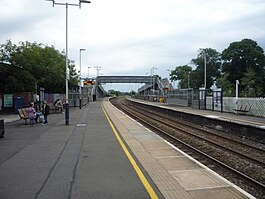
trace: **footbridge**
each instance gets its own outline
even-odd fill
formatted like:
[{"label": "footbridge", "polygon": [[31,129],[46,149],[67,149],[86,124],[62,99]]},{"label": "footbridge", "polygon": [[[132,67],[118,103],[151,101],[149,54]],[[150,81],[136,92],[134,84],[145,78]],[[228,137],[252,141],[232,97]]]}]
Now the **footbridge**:
[{"label": "footbridge", "polygon": [[[143,93],[147,94],[147,93],[151,92],[151,90],[155,90],[164,95],[163,91],[163,87],[160,79],[159,76],[155,75],[153,76],[98,76],[96,82],[97,93],[97,97],[101,97],[106,96],[107,92],[103,89],[102,84],[109,83],[141,83],[146,84],[138,90],[139,93]],[[154,95],[154,91],[152,92]]]},{"label": "footbridge", "polygon": [[153,79],[153,77],[151,76],[98,76],[97,80],[99,84],[104,83],[142,83],[151,84]]},{"label": "footbridge", "polygon": [[109,83],[144,83],[145,85],[149,85],[151,86],[155,81],[155,76],[98,76],[96,80],[96,87],[98,92],[97,93],[97,97],[103,97],[107,94],[105,90],[103,89],[102,84]]}]

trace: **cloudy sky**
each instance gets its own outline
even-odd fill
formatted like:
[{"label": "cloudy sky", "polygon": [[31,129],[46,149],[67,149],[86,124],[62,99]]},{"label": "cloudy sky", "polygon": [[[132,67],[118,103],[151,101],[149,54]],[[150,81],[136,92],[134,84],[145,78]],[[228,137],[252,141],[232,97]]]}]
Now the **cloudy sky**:
[{"label": "cloudy sky", "polygon": [[[192,58],[196,58],[200,48],[213,48],[220,52],[227,48],[231,42],[238,41],[247,38],[257,41],[260,46],[265,50],[265,0],[259,0],[144,0],[91,0],[91,4],[82,4],[82,7],[69,6],[68,13],[68,37],[69,59],[74,60],[79,71],[79,49],[83,48],[87,50],[82,52],[82,76],[86,76],[88,72],[88,67],[99,66],[103,69],[98,72],[102,75],[143,75],[150,74],[151,67],[156,67],[155,73],[166,78],[170,72],[166,71],[173,69],[177,66],[188,64]],[[65,38],[66,10],[65,6],[58,6],[52,7],[52,2],[41,0],[1,0],[0,9],[0,44],[5,43],[8,38],[16,44],[20,41],[27,41],[53,45],[60,51],[65,49]],[[80,0],[54,0],[58,3],[71,3],[78,4]],[[116,88],[122,90],[130,90],[141,85],[120,86]],[[96,76],[96,69],[89,69],[90,76]],[[116,89],[115,84],[111,86]]]}]

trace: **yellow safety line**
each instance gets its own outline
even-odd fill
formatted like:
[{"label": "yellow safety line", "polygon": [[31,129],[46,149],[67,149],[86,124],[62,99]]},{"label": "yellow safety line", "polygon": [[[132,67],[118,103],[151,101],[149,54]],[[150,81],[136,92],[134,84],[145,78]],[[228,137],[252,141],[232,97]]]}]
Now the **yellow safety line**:
[{"label": "yellow safety line", "polygon": [[114,126],[106,112],[104,108],[102,107],[104,113],[115,135],[117,139],[125,153],[133,167],[140,179],[145,188],[152,199],[158,199],[158,197],[149,183],[140,169],[132,156],[125,145],[121,139]]}]

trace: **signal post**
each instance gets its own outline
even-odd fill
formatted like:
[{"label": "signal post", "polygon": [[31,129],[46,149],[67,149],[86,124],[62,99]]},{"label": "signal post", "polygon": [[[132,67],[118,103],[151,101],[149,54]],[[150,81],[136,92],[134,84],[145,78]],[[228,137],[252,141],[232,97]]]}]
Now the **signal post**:
[{"label": "signal post", "polygon": [[84,88],[87,88],[88,94],[88,102],[93,100],[89,99],[91,98],[91,95],[96,82],[95,79],[88,79],[88,78],[84,80]]}]

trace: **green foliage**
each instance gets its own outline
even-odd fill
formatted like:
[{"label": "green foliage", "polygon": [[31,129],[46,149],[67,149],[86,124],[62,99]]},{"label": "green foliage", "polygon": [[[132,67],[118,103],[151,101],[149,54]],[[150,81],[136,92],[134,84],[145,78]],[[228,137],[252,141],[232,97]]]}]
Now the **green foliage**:
[{"label": "green foliage", "polygon": [[204,70],[205,58],[204,58],[206,55],[206,67],[207,73],[206,77],[207,87],[209,88],[213,83],[216,79],[220,77],[221,55],[216,50],[209,48],[205,48],[207,49],[200,49],[197,58],[191,60],[191,64],[192,63],[196,66],[196,70],[192,70],[192,67],[187,65],[181,66],[176,67],[175,70],[171,71],[170,78],[171,81],[176,80],[180,81],[179,82],[179,87],[183,89],[184,88],[195,88],[204,87]]},{"label": "green foliage", "polygon": [[222,74],[220,78],[217,79],[217,85],[220,89],[221,87],[223,91],[223,95],[227,97],[231,96],[235,94],[235,91],[233,94],[234,88],[235,85],[231,83],[228,79],[229,73],[225,73],[223,74]]},{"label": "green foliage", "polygon": [[[20,42],[19,45],[11,44],[13,43],[9,40],[4,44],[0,45],[0,62],[3,62],[0,66],[0,70],[1,82],[3,86],[0,86],[0,90],[7,92],[25,91],[36,92],[37,87],[41,87],[45,88],[45,92],[52,93],[65,93],[65,77],[66,79],[65,55],[61,53],[52,46],[46,46],[42,44],[33,43],[27,42]],[[77,86],[77,79],[76,72],[73,64],[69,64],[70,72],[70,86]]]},{"label": "green foliage", "polygon": [[206,48],[204,49],[200,49],[198,55],[196,59],[192,59],[191,61],[196,67],[196,68],[193,73],[193,78],[197,79],[194,86],[198,88],[199,87],[204,87],[205,62],[206,60],[206,88],[210,88],[213,84],[220,76],[221,56],[221,54],[214,49],[210,48]]},{"label": "green foliage", "polygon": [[260,86],[256,86],[256,80],[257,82],[256,74],[255,70],[253,68],[249,67],[248,67],[245,72],[243,78],[241,78],[241,85],[242,85],[244,89],[243,88],[241,94],[242,96],[255,97],[260,96],[262,93],[262,88]]},{"label": "green foliage", "polygon": [[250,39],[243,39],[242,41],[236,42],[231,43],[228,48],[223,51],[222,56],[223,61],[222,72],[228,74],[227,78],[229,82],[234,84],[236,80],[240,80],[242,83],[239,87],[239,92],[245,96],[261,96],[265,94],[265,86],[264,79],[265,71],[264,65],[265,67],[265,58],[263,49],[254,41]]},{"label": "green foliage", "polygon": [[175,81],[178,80],[179,82],[180,89],[181,88],[188,88],[188,86],[190,78],[189,79],[190,75],[191,71],[192,71],[192,67],[191,67],[187,65],[182,65],[184,66],[178,66],[174,69],[176,70],[171,71],[170,75],[170,79],[171,81]]},{"label": "green foliage", "polygon": [[175,80],[179,80],[179,88],[188,88],[188,81],[190,88],[195,88],[204,87],[205,59],[206,61],[206,88],[210,88],[213,84],[215,80],[218,87],[223,89],[224,93],[224,96],[235,96],[235,84],[236,80],[240,80],[239,91],[239,95],[247,97],[261,97],[265,96],[265,57],[263,49],[254,41],[250,39],[244,39],[241,41],[231,43],[228,48],[224,50],[221,54],[214,49],[209,48],[199,49],[198,57],[191,60],[191,61],[195,66],[194,70],[190,67],[186,65],[176,67],[175,70],[171,71],[170,78],[171,81]]}]

